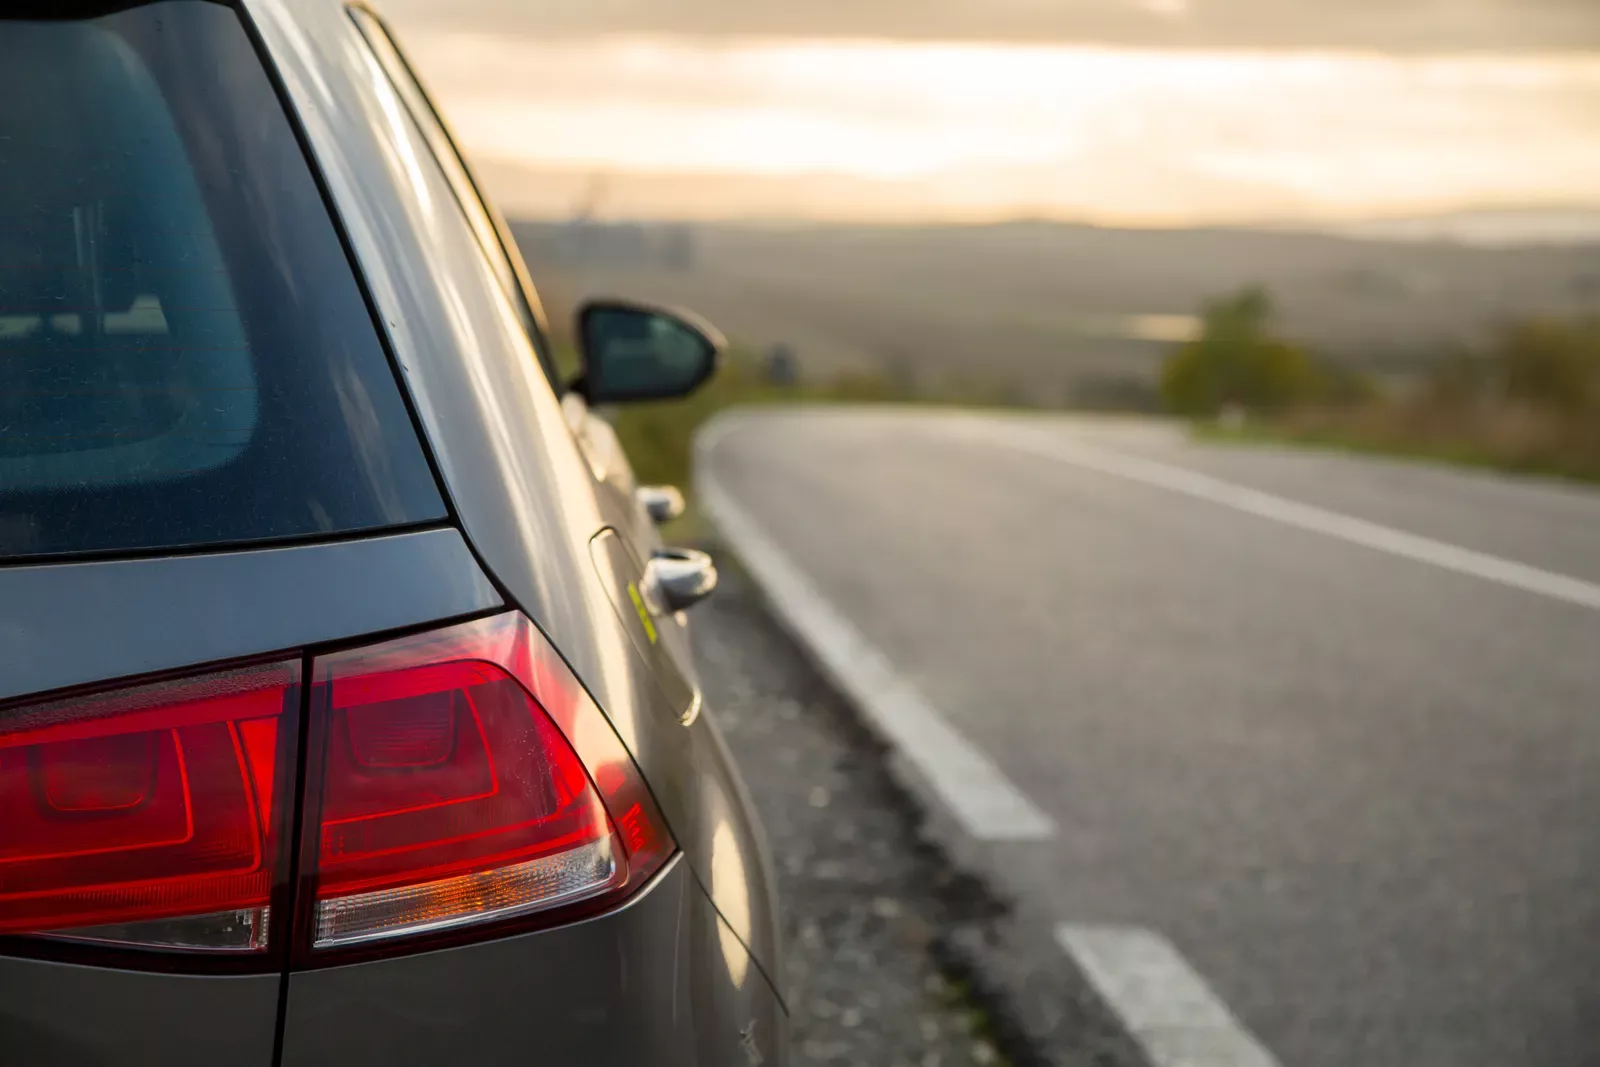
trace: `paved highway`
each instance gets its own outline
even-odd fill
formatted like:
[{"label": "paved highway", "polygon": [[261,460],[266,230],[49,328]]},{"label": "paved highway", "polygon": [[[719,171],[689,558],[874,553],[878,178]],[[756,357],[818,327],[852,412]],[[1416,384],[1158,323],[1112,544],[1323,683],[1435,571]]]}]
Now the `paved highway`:
[{"label": "paved highway", "polygon": [[[1531,481],[1308,451],[1204,445],[1161,423],[865,410],[735,416],[704,435],[696,478],[775,574],[801,586],[819,631],[832,627],[900,685],[869,684],[956,739],[917,747],[926,727],[903,730],[914,761],[973,834],[990,837],[991,879],[1060,923],[1059,938],[1159,1064],[1414,1067],[1595,1064],[1600,1044],[1600,494]],[[1019,812],[1014,839],[962,807]]]}]

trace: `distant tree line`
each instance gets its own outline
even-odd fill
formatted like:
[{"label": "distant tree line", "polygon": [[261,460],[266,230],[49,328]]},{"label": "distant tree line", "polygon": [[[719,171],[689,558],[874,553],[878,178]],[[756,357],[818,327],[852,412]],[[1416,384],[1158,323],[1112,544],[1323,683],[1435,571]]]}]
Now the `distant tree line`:
[{"label": "distant tree line", "polygon": [[1280,337],[1272,329],[1271,301],[1262,289],[1251,289],[1209,302],[1203,309],[1201,335],[1178,348],[1164,365],[1160,386],[1163,402],[1174,413],[1209,419],[1229,412],[1247,415],[1276,433],[1364,448],[1422,453],[1490,465],[1600,479],[1600,316],[1531,316],[1507,323],[1481,350],[1457,352],[1438,359],[1422,380],[1392,396],[1356,370],[1339,367]]},{"label": "distant tree line", "polygon": [[[1161,392],[1166,406],[1175,413],[1210,417],[1233,405],[1252,413],[1269,414],[1311,405],[1348,405],[1378,400],[1381,391],[1368,377],[1319,358],[1272,332],[1272,304],[1265,290],[1254,288],[1208,302],[1203,309],[1200,336],[1178,348],[1162,369]],[[1457,353],[1436,362],[1420,393],[1434,402],[1456,404],[1521,404],[1562,414],[1600,413],[1600,316],[1536,317],[1515,320],[1498,331],[1486,351]]]},{"label": "distant tree line", "polygon": [[1165,405],[1176,414],[1210,417],[1232,407],[1253,413],[1273,413],[1308,404],[1347,404],[1368,401],[1376,394],[1372,382],[1361,374],[1314,358],[1308,351],[1272,333],[1272,303],[1265,289],[1252,288],[1208,302],[1202,309],[1200,336],[1180,347],[1164,366],[1160,388]]}]

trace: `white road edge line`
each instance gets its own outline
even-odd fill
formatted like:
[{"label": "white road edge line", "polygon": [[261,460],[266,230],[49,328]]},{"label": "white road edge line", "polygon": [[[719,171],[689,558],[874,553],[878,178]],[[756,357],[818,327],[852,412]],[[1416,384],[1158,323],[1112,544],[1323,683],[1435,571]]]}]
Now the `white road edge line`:
[{"label": "white road edge line", "polygon": [[1035,430],[972,420],[946,427],[949,433],[976,438],[1045,458],[1179,493],[1279,523],[1534,594],[1600,611],[1600,584],[1480,552],[1261,491],[1173,465],[1077,441],[1040,438]]},{"label": "white road edge line", "polygon": [[702,463],[695,482],[700,502],[725,539],[761,587],[781,620],[809,649],[838,687],[855,702],[879,731],[919,771],[969,835],[983,841],[1037,840],[1053,836],[1055,826],[984,754],[943,718],[831,604],[716,482]]},{"label": "white road edge line", "polygon": [[1242,1024],[1168,940],[1152,930],[1134,927],[1063,924],[1056,926],[1056,941],[1071,956],[1142,1048],[1153,1067],[1279,1067],[1275,1058]]}]

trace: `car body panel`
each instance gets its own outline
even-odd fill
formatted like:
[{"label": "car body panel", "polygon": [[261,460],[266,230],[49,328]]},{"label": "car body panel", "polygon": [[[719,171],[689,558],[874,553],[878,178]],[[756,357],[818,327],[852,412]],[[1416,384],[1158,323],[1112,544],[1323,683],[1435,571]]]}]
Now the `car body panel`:
[{"label": "car body panel", "polygon": [[591,539],[591,553],[596,568],[611,597],[619,622],[632,640],[634,649],[649,665],[669,711],[682,722],[691,722],[701,709],[702,695],[691,678],[681,667],[669,644],[671,630],[677,629],[674,620],[655,612],[644,594],[644,565],[614,529],[608,527]]},{"label": "car body panel", "polygon": [[[665,546],[658,527],[637,496],[637,479],[612,425],[593,410],[582,397],[569,393],[563,400],[564,415],[576,434],[580,449],[595,478],[597,497],[603,518],[634,559],[638,569]],[[670,672],[682,677],[695,692],[694,707],[699,708],[699,679],[690,644],[688,618],[682,612],[658,620],[663,654],[671,661]]]},{"label": "car body panel", "polygon": [[624,908],[578,924],[397,959],[298,972],[291,975],[282,1067],[343,1063],[404,1064],[527,1062],[551,1067],[646,1063],[663,1067],[771,1062],[785,1037],[786,1020],[775,996],[750,965],[746,951],[727,929],[679,857]]},{"label": "car body panel", "polygon": [[138,559],[0,567],[0,640],[6,651],[5,671],[0,671],[0,699],[72,686],[301,647],[481,612],[501,605],[501,598],[471,555],[457,529],[436,529],[347,541]]},{"label": "car body panel", "polygon": [[281,978],[276,974],[235,976],[144,973],[43,960],[0,958],[0,1062],[35,1067],[169,1067],[226,1064],[230,1067],[272,1067]]},{"label": "car body panel", "polygon": [[664,701],[650,664],[637,652],[589,555],[589,539],[607,527],[629,528],[642,513],[630,494],[596,481],[508,297],[499,287],[424,138],[343,6],[330,0],[245,0],[306,134],[367,284],[466,538],[494,580],[552,641],[595,697],[645,774],[686,857],[716,906],[769,973],[775,973],[778,951],[769,862],[731,761],[704,714],[686,727]]}]

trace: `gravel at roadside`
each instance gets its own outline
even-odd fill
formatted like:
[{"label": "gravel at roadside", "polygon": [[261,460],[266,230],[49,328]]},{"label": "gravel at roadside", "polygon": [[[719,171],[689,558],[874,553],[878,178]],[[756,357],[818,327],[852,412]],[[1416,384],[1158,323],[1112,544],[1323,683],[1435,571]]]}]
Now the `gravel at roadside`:
[{"label": "gravel at roadside", "polygon": [[989,908],[918,838],[917,818],[882,769],[882,752],[768,616],[741,574],[726,566],[717,594],[695,610],[694,637],[705,692],[741,768],[767,830],[781,896],[786,957],[783,979],[792,1014],[793,1064],[878,1064],[884,1067],[958,1067],[1004,1063],[988,1029],[988,1021],[960,985],[947,979],[934,957],[936,933],[966,910]]}]

